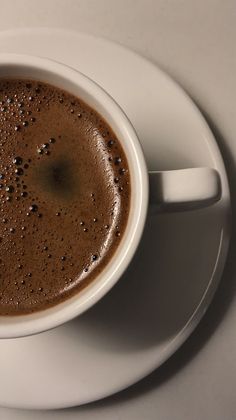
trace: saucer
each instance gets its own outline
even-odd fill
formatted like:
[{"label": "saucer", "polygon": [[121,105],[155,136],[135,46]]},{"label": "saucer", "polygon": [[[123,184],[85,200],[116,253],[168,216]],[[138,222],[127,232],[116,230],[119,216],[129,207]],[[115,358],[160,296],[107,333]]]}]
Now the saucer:
[{"label": "saucer", "polygon": [[184,91],[161,70],[140,56],[120,46],[103,39],[68,31],[47,29],[19,29],[0,33],[0,52],[24,53],[45,56],[67,64],[83,72],[105,88],[117,101],[127,114],[136,129],[143,147],[149,170],[165,170],[191,167],[206,166],[217,168],[222,184],[222,200],[210,208],[190,212],[170,214],[149,214],[143,238],[136,256],[126,273],[110,293],[91,309],[75,320],[51,331],[27,338],[7,340],[0,340],[0,405],[10,407],[44,409],[68,407],[98,400],[121,390],[136,382],[158,367],[179,348],[194,329],[209,305],[221,276],[228,248],[230,204],[229,191],[224,164],[215,140],[200,112]]}]

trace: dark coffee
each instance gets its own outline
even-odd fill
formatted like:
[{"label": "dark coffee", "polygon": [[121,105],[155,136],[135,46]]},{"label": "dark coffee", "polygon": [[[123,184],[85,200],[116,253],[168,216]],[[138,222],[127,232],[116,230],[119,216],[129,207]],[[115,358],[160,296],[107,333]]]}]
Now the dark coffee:
[{"label": "dark coffee", "polygon": [[111,129],[98,113],[93,110],[81,100],[57,88],[41,82],[21,80],[1,79],[0,86],[0,315],[17,315],[42,310],[65,300],[78,292],[95,278],[107,264],[118,247],[126,226],[130,207],[130,180],[127,162],[123,149]]}]

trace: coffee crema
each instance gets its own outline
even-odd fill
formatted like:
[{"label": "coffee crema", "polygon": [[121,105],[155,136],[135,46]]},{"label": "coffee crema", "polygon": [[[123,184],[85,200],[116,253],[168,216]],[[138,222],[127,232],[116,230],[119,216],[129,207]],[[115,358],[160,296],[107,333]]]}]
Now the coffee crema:
[{"label": "coffee crema", "polygon": [[126,227],[130,208],[130,179],[127,160],[121,145],[112,130],[100,115],[78,98],[58,88],[42,82],[19,79],[0,79],[0,283],[0,315],[14,315],[31,313],[51,307],[74,295],[95,279],[111,259],[119,244]]}]

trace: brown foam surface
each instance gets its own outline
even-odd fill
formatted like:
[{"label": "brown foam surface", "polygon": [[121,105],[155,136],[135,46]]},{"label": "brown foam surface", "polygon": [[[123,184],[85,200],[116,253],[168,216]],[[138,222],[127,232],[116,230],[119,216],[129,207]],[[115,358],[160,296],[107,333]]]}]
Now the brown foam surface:
[{"label": "brown foam surface", "polygon": [[52,306],[72,296],[94,279],[109,261],[120,243],[128,218],[130,202],[130,181],[127,161],[119,142],[110,128],[98,114],[80,100],[61,90],[40,82],[21,80],[0,80],[0,315],[14,315],[36,311]]}]

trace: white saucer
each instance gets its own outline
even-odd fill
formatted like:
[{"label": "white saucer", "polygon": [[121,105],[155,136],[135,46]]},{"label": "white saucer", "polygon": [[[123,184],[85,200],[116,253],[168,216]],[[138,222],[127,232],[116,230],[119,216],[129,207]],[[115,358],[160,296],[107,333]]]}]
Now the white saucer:
[{"label": "white saucer", "polygon": [[78,319],[52,331],[28,338],[0,341],[0,405],[11,407],[48,409],[78,405],[96,400],[116,392],[134,383],[159,366],[176,351],[193,330],[206,310],[215,291],[221,275],[227,252],[229,236],[229,216],[230,204],[228,184],[222,159],[214,138],[201,114],[184,91],[159,69],[141,57],[118,45],[78,33],[47,29],[9,30],[0,34],[0,52],[28,53],[50,57],[79,69],[103,86],[120,104],[127,113],[139,134],[150,169],[171,169],[205,165],[218,168],[222,183],[222,200],[211,208],[194,212],[154,216],[150,215],[139,251],[129,270],[113,290],[96,306]]}]

